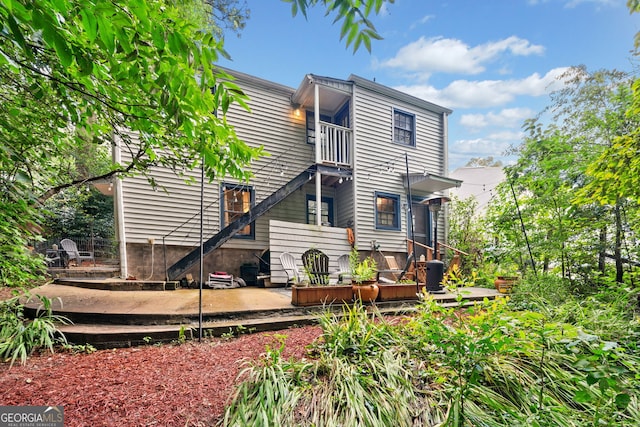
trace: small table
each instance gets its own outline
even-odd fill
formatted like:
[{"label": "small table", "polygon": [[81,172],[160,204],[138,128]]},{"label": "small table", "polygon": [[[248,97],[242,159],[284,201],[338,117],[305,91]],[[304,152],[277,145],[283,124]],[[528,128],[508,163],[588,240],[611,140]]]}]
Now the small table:
[{"label": "small table", "polygon": [[46,249],[46,259],[48,267],[57,267],[66,268],[68,264],[67,263],[67,255],[65,249]]},{"label": "small table", "polygon": [[418,283],[422,283],[426,284],[427,275],[426,266],[427,262],[425,261],[417,261],[417,279]]}]

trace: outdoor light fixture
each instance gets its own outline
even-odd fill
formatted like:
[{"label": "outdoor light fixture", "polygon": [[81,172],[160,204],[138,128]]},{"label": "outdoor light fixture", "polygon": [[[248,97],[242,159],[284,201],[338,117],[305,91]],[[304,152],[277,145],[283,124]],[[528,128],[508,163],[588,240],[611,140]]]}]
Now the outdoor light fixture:
[{"label": "outdoor light fixture", "polygon": [[292,105],[293,112],[296,117],[300,117],[300,104],[294,103]]}]

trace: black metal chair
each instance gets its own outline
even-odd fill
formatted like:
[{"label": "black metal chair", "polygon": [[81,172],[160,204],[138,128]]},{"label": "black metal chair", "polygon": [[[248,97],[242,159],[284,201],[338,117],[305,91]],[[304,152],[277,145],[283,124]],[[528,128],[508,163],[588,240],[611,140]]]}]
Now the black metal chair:
[{"label": "black metal chair", "polygon": [[302,256],[303,265],[311,285],[329,285],[329,257],[318,249],[312,248],[303,253]]}]

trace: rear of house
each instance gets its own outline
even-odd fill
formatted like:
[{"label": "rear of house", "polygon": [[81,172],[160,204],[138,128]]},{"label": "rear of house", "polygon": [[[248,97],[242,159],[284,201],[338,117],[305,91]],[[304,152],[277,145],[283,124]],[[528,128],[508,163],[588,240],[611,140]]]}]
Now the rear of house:
[{"label": "rear of house", "polygon": [[[145,177],[127,178],[116,183],[116,213],[121,251],[122,276],[131,275],[139,279],[180,279],[187,276],[198,277],[200,258],[200,207],[202,198],[204,209],[202,225],[204,273],[223,271],[255,283],[255,269],[267,269],[273,285],[285,285],[287,278],[278,259],[282,252],[290,252],[299,260],[305,250],[315,246],[330,256],[330,271],[338,271],[337,256],[349,252],[352,243],[362,251],[378,250],[406,258],[408,237],[424,245],[432,244],[430,212],[421,201],[461,183],[445,177],[447,169],[447,120],[450,110],[354,75],[345,80],[308,74],[296,89],[230,70],[249,98],[250,113],[234,104],[226,117],[239,137],[250,146],[264,146],[269,155],[256,160],[251,165],[254,176],[248,183],[222,177],[219,181],[205,184],[201,192],[199,171],[185,172],[193,180],[191,185],[168,169],[156,168],[149,172],[158,186],[152,189]],[[118,151],[115,155],[126,160],[127,153]],[[348,228],[355,238],[350,242]]]}]

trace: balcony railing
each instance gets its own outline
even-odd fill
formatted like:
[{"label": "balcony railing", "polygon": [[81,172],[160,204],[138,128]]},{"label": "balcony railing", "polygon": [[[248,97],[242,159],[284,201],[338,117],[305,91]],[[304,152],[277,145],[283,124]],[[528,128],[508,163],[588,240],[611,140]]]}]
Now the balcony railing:
[{"label": "balcony railing", "polygon": [[324,122],[320,122],[321,138],[320,157],[320,163],[326,163],[338,166],[343,166],[352,167],[353,139],[351,129],[336,125]]}]

